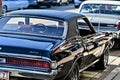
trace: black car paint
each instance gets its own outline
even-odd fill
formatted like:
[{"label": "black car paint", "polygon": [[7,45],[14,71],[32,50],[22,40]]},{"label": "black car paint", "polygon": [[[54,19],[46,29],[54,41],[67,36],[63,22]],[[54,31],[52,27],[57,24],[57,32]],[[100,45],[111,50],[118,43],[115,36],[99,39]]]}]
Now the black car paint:
[{"label": "black car paint", "polygon": [[[88,19],[83,15],[75,13],[64,12],[60,11],[49,10],[34,10],[34,13],[33,10],[19,10],[21,11],[17,11],[11,12],[5,15],[5,17],[14,16],[31,16],[47,18],[55,19],[59,20],[63,20],[68,23],[66,24],[68,25],[67,32],[65,38],[58,38],[50,37],[38,36],[18,34],[8,33],[3,33],[1,32],[0,36],[1,36],[0,38],[4,40],[5,41],[9,41],[5,43],[0,42],[1,46],[6,46],[5,48],[10,47],[14,48],[18,48],[18,50],[17,51],[19,50],[24,51],[21,49],[27,50],[28,48],[28,52],[30,50],[39,50],[34,52],[30,55],[35,55],[41,58],[44,57],[49,58],[50,61],[56,61],[57,63],[57,68],[54,70],[56,70],[58,74],[56,75],[53,74],[50,76],[45,75],[41,74],[41,76],[45,76],[43,77],[39,77],[40,75],[34,77],[35,76],[25,75],[30,78],[45,79],[46,77],[46,79],[50,78],[53,79],[64,78],[64,79],[68,76],[71,71],[73,67],[76,62],[80,65],[80,70],[84,69],[89,65],[99,58],[103,53],[107,46],[109,46],[109,43],[105,33],[96,33],[93,27],[90,23]],[[86,31],[86,34],[82,33],[82,29],[81,30],[79,29],[78,28],[77,22],[76,22],[78,18],[82,19],[88,24],[88,28],[91,30],[84,30],[83,32]],[[49,50],[46,50],[45,48],[48,44],[53,45]],[[39,55],[34,53],[38,53],[38,51],[42,51],[42,50],[47,52],[39,54]],[[20,57],[21,59],[22,57],[22,55],[18,52],[15,53],[18,53]],[[6,55],[3,55],[4,53],[0,55],[0,56],[5,57]],[[12,41],[14,41],[17,43],[12,43]],[[51,72],[45,72],[49,74]],[[40,45],[41,43],[45,46]],[[27,43],[29,45],[24,45]],[[8,55],[11,55],[11,51],[10,53]],[[36,46],[31,46],[31,45],[35,45]],[[13,54],[14,56],[11,57],[15,57],[15,55]],[[51,76],[54,76],[54,77],[51,78]],[[30,57],[27,59],[31,59]],[[51,69],[51,71],[53,70],[55,69]],[[33,74],[33,75],[35,74],[31,73],[29,74]],[[24,75],[24,72],[20,72],[23,73]],[[14,49],[10,50],[13,51],[13,50]],[[31,56],[28,54],[27,54],[27,55]],[[1,65],[0,68],[1,70]],[[7,66],[6,69],[7,71]],[[49,13],[47,12],[49,11]],[[27,52],[26,50],[25,52]],[[54,14],[55,13],[57,14]],[[59,16],[60,15],[62,16]],[[79,31],[81,32],[78,32]],[[5,53],[5,50],[4,51]]]}]

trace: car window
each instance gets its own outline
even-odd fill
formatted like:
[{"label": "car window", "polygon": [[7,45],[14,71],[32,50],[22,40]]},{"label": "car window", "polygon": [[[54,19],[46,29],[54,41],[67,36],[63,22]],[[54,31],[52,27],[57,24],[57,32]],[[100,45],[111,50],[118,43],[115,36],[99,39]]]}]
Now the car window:
[{"label": "car window", "polygon": [[115,14],[113,15],[119,15],[120,13],[120,5],[116,5],[106,4],[84,4],[81,9],[80,12],[81,13],[88,13],[101,14],[113,14],[111,15]]},{"label": "car window", "polygon": [[24,33],[28,33],[37,34],[49,36],[62,36],[64,31],[64,21],[58,20],[59,21],[50,19],[37,18],[23,17],[22,17],[11,17],[8,19],[9,18],[4,18],[0,19],[0,22],[2,22],[1,27],[2,27],[1,30],[4,31],[15,32]]},{"label": "car window", "polygon": [[89,30],[89,28],[86,22],[82,19],[79,19],[77,20],[78,24],[78,28],[81,29],[85,29]]},{"label": "car window", "polygon": [[85,36],[91,34],[92,34],[90,27],[88,22],[85,21],[86,18],[82,19],[78,19],[77,21],[78,25],[78,28],[80,36]]}]

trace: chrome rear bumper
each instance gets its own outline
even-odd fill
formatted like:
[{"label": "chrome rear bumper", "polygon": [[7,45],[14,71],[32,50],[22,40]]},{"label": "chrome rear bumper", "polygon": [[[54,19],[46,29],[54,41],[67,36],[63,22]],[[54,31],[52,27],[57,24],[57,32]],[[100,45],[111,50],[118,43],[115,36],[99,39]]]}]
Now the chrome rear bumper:
[{"label": "chrome rear bumper", "polygon": [[31,78],[38,79],[42,79],[53,80],[54,78],[57,74],[57,70],[51,70],[51,72],[49,73],[45,72],[31,71],[33,70],[29,71],[31,70],[18,69],[5,67],[0,66],[0,70],[5,71],[6,71],[10,72],[10,76],[17,77]]}]

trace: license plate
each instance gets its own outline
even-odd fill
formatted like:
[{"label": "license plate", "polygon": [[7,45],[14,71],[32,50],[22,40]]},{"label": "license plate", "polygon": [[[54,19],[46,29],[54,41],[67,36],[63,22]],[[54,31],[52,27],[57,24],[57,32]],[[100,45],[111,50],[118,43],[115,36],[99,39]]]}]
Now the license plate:
[{"label": "license plate", "polygon": [[0,71],[0,80],[9,80],[9,72],[4,71]]}]

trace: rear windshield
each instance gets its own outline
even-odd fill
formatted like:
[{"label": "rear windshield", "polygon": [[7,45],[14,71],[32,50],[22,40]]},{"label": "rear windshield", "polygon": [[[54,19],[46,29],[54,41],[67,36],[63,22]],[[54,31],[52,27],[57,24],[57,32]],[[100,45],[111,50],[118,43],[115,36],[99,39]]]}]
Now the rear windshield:
[{"label": "rear windshield", "polygon": [[120,15],[120,5],[116,5],[106,4],[84,4],[81,9],[80,12],[81,13],[89,13],[102,14],[109,14],[116,15]]},{"label": "rear windshield", "polygon": [[55,20],[42,18],[26,17],[4,17],[6,18],[1,18],[0,21],[1,25],[0,26],[0,31],[11,32],[11,33],[14,32],[20,33],[25,34],[23,33],[27,34],[25,33],[33,34],[49,36],[59,37],[63,36],[64,30],[65,25],[64,27],[64,21],[60,20],[59,22],[59,20]]}]

